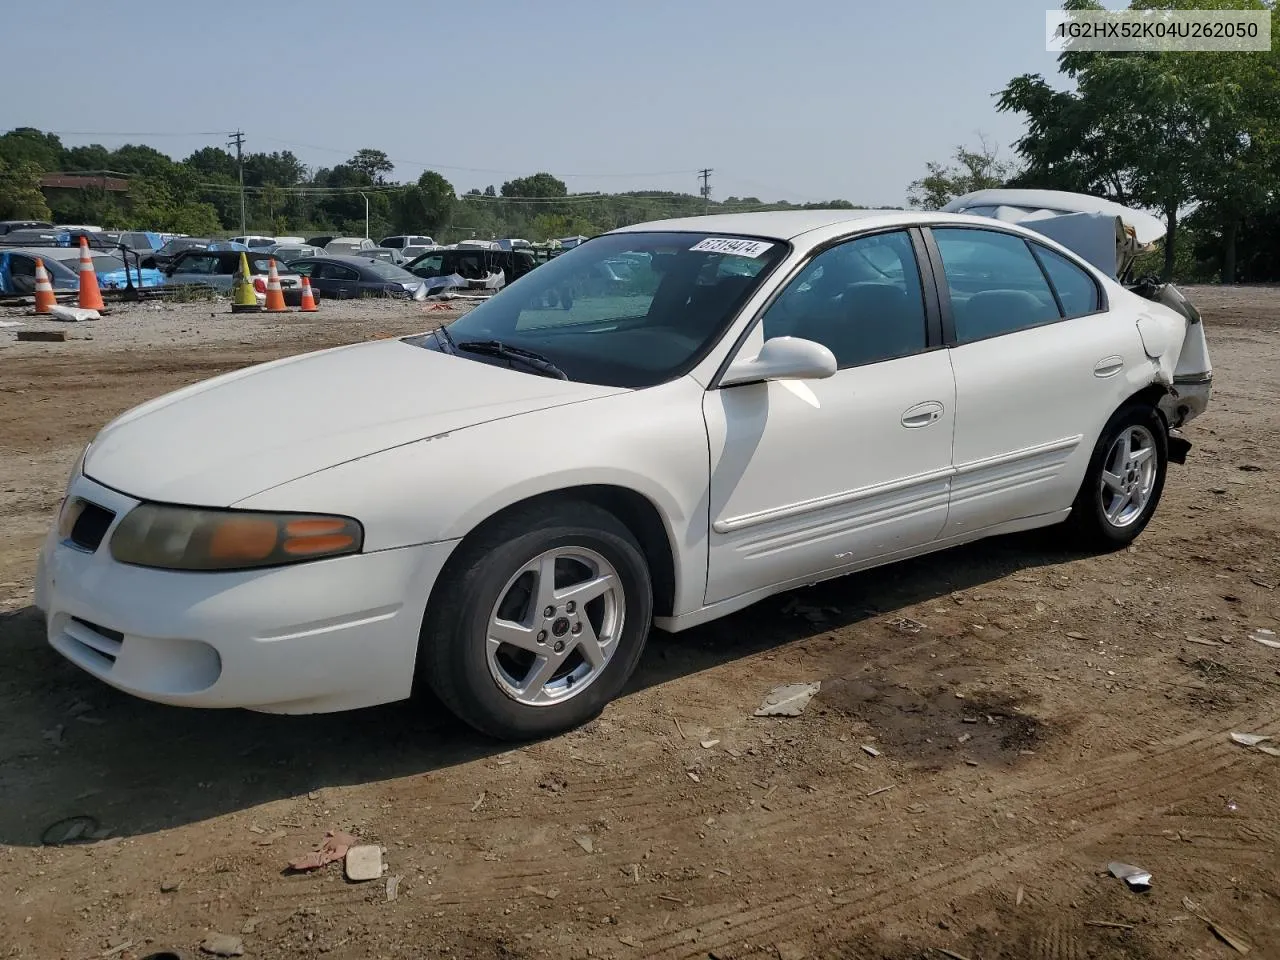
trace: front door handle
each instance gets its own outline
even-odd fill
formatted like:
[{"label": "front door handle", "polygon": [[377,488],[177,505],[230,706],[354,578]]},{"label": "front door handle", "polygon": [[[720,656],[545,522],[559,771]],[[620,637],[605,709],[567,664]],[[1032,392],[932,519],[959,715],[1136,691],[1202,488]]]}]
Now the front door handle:
[{"label": "front door handle", "polygon": [[930,401],[914,405],[906,410],[901,417],[901,422],[904,427],[913,429],[927,426],[942,419],[945,408],[940,402]]}]

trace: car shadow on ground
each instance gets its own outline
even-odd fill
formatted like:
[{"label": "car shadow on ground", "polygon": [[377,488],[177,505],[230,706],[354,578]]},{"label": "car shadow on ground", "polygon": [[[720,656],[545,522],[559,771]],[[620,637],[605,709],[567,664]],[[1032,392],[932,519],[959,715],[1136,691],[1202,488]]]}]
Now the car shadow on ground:
[{"label": "car shadow on ground", "polygon": [[[472,733],[430,697],[342,714],[275,716],[239,710],[198,710],[167,707],[129,697],[95,680],[47,648],[38,611],[31,607],[0,617],[0,795],[0,845],[38,846],[46,826],[62,818],[88,814],[113,835],[132,836],[180,826],[324,788],[421,774],[499,754],[513,747]],[[624,696],[796,641],[995,580],[1011,573],[1073,559],[1058,546],[1056,530],[993,539],[771,598],[736,614],[677,635],[656,633]],[[783,613],[788,601],[829,609],[822,625]]]}]

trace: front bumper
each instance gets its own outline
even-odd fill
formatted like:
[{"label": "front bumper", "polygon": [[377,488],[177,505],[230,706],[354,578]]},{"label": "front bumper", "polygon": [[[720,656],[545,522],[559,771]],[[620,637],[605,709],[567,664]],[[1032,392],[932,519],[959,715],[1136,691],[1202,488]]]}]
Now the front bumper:
[{"label": "front bumper", "polygon": [[38,559],[35,605],[45,613],[49,644],[66,658],[119,690],[162,703],[203,707],[242,707],[275,713],[311,713],[351,709],[402,699],[411,693],[419,633],[429,591],[456,541],[415,546],[256,571],[207,573],[152,570],[118,563],[109,555],[109,539],[120,519],[139,502],[82,476],[73,481],[68,497],[80,497],[116,513],[100,546],[92,553],[59,539],[55,525]]}]

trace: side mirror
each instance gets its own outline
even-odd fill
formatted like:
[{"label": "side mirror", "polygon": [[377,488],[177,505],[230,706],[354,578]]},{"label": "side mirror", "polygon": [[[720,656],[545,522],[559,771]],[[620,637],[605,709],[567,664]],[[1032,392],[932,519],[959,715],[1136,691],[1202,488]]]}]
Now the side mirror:
[{"label": "side mirror", "polygon": [[788,336],[767,339],[757,356],[736,359],[721,378],[720,386],[728,386],[779,379],[825,379],[834,375],[839,367],[830,348],[811,340]]}]

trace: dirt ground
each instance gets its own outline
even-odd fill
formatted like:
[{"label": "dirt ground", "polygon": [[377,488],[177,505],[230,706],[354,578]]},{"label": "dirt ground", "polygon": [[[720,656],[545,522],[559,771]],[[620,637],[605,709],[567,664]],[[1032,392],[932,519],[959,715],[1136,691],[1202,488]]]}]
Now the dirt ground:
[{"label": "dirt ground", "polygon": [[[1280,758],[1231,743],[1233,730],[1280,737],[1280,652],[1248,639],[1255,628],[1280,629],[1280,290],[1204,287],[1189,292],[1205,313],[1217,372],[1214,404],[1186,433],[1195,445],[1186,467],[1173,466],[1157,518],[1133,549],[1101,557],[1063,552],[1052,531],[994,540],[772,599],[685,635],[655,634],[629,692],[585,730],[515,750],[475,737],[429,701],[341,715],[289,717],[165,708],[117,694],[48,649],[30,600],[33,558],[80,446],[118,410],[220,371],[305,349],[423,328],[421,306],[375,304],[286,319],[211,317],[206,304],[170,316],[127,311],[72,331],[74,342],[25,344],[0,331],[0,958],[130,958],[173,947],[193,954],[212,931],[241,938],[247,957],[520,958],[938,958],[1045,960],[1237,957],[1207,922],[1253,947],[1250,957],[1280,958]],[[285,873],[287,861],[316,847],[331,828],[383,845],[390,875],[401,878],[393,902],[383,882],[346,883],[339,863],[305,876]],[[823,689],[802,717],[764,719],[751,714],[775,684],[818,680]],[[92,842],[42,846],[48,826],[85,815]],[[1155,877],[1145,894],[1104,873],[1112,859],[1142,865]]]}]

